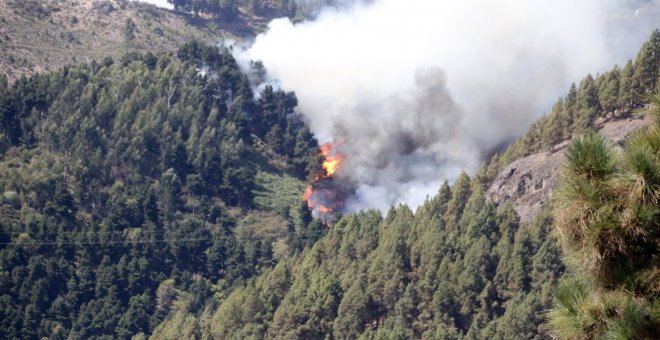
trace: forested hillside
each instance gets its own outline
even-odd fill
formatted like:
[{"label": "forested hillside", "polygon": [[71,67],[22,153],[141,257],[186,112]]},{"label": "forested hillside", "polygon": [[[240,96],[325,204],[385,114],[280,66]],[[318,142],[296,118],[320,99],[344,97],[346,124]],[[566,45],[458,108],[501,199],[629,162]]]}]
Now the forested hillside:
[{"label": "forested hillside", "polygon": [[383,219],[378,211],[363,212],[346,216],[333,226],[325,237],[301,254],[281,261],[272,269],[218,301],[218,308],[205,311],[195,320],[194,312],[185,307],[179,309],[154,332],[162,338],[180,338],[192,334],[219,339],[273,338],[300,339],[334,338],[346,339],[469,338],[539,338],[544,314],[551,301],[551,290],[564,270],[555,239],[548,236],[551,225],[547,216],[542,216],[531,226],[519,226],[515,213],[509,205],[498,207],[484,201],[483,188],[478,177],[472,178],[464,173],[451,188],[445,183],[436,196],[428,201],[414,213],[406,206],[392,207]]},{"label": "forested hillside", "polygon": [[660,35],[656,30],[642,47],[634,61],[629,60],[623,69],[616,66],[602,74],[588,75],[581,80],[578,85],[571,85],[566,96],[559,98],[549,114],[536,121],[525,134],[484,165],[490,173],[498,173],[487,192],[489,198],[498,203],[506,201],[511,202],[523,221],[531,221],[540,206],[550,200],[557,183],[566,150],[571,138],[590,132],[597,132],[621,147],[635,129],[651,124],[652,119],[638,113],[647,104],[648,98],[656,89],[659,63],[656,56],[660,53]]},{"label": "forested hillside", "polygon": [[308,339],[322,338],[361,339],[520,339],[547,338],[552,330],[545,322],[553,300],[553,294],[565,270],[561,252],[553,232],[554,224],[548,204],[530,225],[521,225],[513,208],[507,202],[498,207],[484,199],[484,192],[503,165],[515,159],[592,130],[597,119],[608,116],[630,114],[632,110],[646,105],[649,94],[656,90],[660,50],[660,33],[655,30],[634,61],[628,62],[623,72],[617,67],[603,75],[587,76],[578,87],[574,85],[548,116],[542,118],[501,156],[496,154],[473,178],[463,173],[451,187],[446,182],[438,193],[414,212],[405,205],[393,208],[383,217],[376,210],[343,216],[319,242],[305,252],[281,261],[272,269],[216,301],[218,306],[197,314],[186,308],[177,309],[154,333],[162,338],[177,338],[192,334],[205,338],[232,339],[261,338]]},{"label": "forested hillside", "polygon": [[623,67],[615,66],[610,70],[596,76],[588,75],[581,80],[578,85],[573,84],[566,95],[555,103],[550,113],[533,123],[527,133],[510,145],[497,160],[504,165],[520,157],[529,155],[569,139],[575,135],[593,131],[594,123],[598,118],[628,115],[648,102],[648,97],[658,89],[658,81],[660,66],[660,31],[655,30],[641,48],[634,61],[629,59]]},{"label": "forested hillside", "polygon": [[202,310],[212,296],[228,294],[234,286],[270,267],[278,259],[318,238],[319,224],[311,234],[304,234],[311,217],[300,200],[306,176],[318,167],[317,143],[300,117],[293,113],[296,96],[268,88],[255,100],[247,77],[240,72],[230,53],[193,42],[182,47],[176,55],[129,54],[116,61],[111,58],[17,81],[13,86],[3,87],[0,97],[0,193],[0,332],[3,338],[128,338],[140,332],[150,334],[175,306],[185,305],[193,312]]},{"label": "forested hillside", "polygon": [[167,2],[173,5],[175,10],[189,12],[199,15],[223,18],[232,18],[239,14],[250,16],[254,18],[274,18],[287,17],[293,21],[297,22],[308,18],[312,18],[319,13],[322,9],[331,7],[338,8],[342,8],[347,7],[356,3],[372,1],[370,0],[297,0],[167,0]]},{"label": "forested hillside", "polygon": [[[567,270],[556,238],[552,234],[554,222],[547,205],[530,225],[522,225],[509,202],[498,206],[486,200],[484,193],[502,167],[511,161],[591,130],[597,118],[628,113],[647,104],[647,95],[657,90],[660,49],[660,33],[656,30],[634,61],[601,75],[586,77],[501,155],[494,156],[475,174],[462,173],[452,185],[446,183],[416,211],[402,204],[384,213],[369,211],[346,214],[327,226],[312,217],[301,197],[305,184],[321,166],[318,145],[300,114],[295,113],[296,95],[268,87],[255,95],[253,79],[241,73],[230,51],[193,42],[181,46],[176,53],[130,53],[114,58],[108,57],[13,81],[0,80],[0,336],[11,339],[63,338],[251,339],[408,339],[530,339],[547,337],[551,329],[544,323],[553,301],[553,292]],[[178,1],[177,8],[202,16],[209,8],[186,7],[203,2]],[[625,203],[615,207],[605,201],[603,212],[628,212]],[[632,287],[641,293],[632,297],[648,297],[648,288]],[[654,221],[656,210],[642,210],[648,220]],[[232,4],[237,2],[210,1],[202,6]]]},{"label": "forested hillside", "polygon": [[171,11],[141,2],[125,0],[1,0],[0,5],[0,74],[7,76],[12,83],[23,74],[31,75],[38,72],[55,71],[65,65],[83,63],[102,59],[107,56],[119,58],[126,52],[155,53],[174,52],[182,45],[194,39],[210,44],[218,44],[224,40],[251,36],[256,32],[264,29],[270,17],[261,17],[239,12],[226,16],[201,16],[185,11]]}]

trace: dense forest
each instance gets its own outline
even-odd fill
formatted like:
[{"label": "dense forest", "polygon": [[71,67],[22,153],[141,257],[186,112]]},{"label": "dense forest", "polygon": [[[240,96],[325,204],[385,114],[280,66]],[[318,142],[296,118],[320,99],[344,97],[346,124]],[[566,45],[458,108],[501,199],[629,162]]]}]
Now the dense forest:
[{"label": "dense forest", "polygon": [[[0,332],[3,338],[67,338],[264,339],[409,339],[535,339],[553,334],[590,338],[605,334],[652,335],[657,309],[658,146],[657,131],[640,133],[624,151],[623,161],[606,157],[596,171],[583,165],[594,164],[586,155],[611,154],[597,137],[580,138],[572,148],[565,193],[572,187],[593,200],[573,208],[558,201],[558,208],[575,214],[554,214],[548,205],[530,225],[522,225],[510,204],[493,205],[483,195],[503,164],[592,129],[597,117],[628,113],[647,104],[648,95],[656,90],[660,60],[660,32],[655,31],[635,60],[596,77],[588,76],[501,155],[496,155],[472,176],[463,172],[453,184],[446,183],[416,211],[402,204],[383,214],[374,210],[341,215],[330,228],[312,217],[301,197],[305,182],[310,180],[322,161],[316,141],[296,109],[296,95],[268,87],[256,94],[252,89],[257,81],[243,74],[228,50],[191,42],[172,54],[128,54],[118,60],[108,58],[13,82],[0,81]],[[583,262],[579,256],[597,248],[600,258]],[[555,220],[569,237],[553,237]],[[628,327],[635,317],[649,321],[638,328]],[[613,307],[595,308],[611,297],[616,297]],[[578,259],[565,266],[561,251]],[[628,190],[612,191],[619,184]]]},{"label": "dense forest", "polygon": [[[535,123],[529,131],[500,155],[496,155],[472,177],[463,173],[451,187],[446,182],[437,194],[414,212],[407,206],[394,207],[383,217],[376,210],[343,216],[320,241],[304,252],[282,260],[274,267],[216,302],[219,306],[197,313],[181,307],[154,331],[158,337],[173,338],[196,336],[201,338],[242,339],[276,338],[291,339],[335,338],[340,339],[516,339],[546,338],[552,334],[564,337],[591,338],[604,334],[607,322],[641,324],[642,328],[628,333],[639,338],[653,337],[649,331],[657,322],[645,323],[634,320],[649,320],[657,296],[657,291],[646,291],[638,314],[617,312],[617,308],[625,307],[626,297],[618,294],[619,301],[605,310],[582,305],[588,312],[553,317],[579,329],[571,333],[564,331],[555,322],[545,323],[554,304],[561,314],[561,292],[556,288],[570,285],[575,275],[585,271],[580,267],[566,267],[554,230],[552,208],[549,204],[530,225],[520,225],[518,218],[508,202],[498,207],[484,200],[483,193],[500,169],[509,161],[544,149],[566,139],[592,131],[597,118],[615,115],[625,116],[646,105],[649,95],[656,90],[660,59],[660,32],[655,31],[641,49],[635,61],[629,61],[622,71],[619,67],[595,77],[588,75],[553,107],[552,112]],[[653,221],[657,221],[658,201],[650,201],[642,212],[648,224],[644,230],[653,230]],[[658,269],[656,256],[651,252],[644,263],[646,276]],[[657,145],[655,151],[645,150],[656,165],[647,170],[653,180],[658,168]],[[657,245],[657,237],[645,232],[645,252]],[[646,277],[641,282],[653,285],[658,279]],[[626,335],[615,330],[606,335]]]},{"label": "dense forest", "polygon": [[[57,72],[21,79],[9,87],[3,86],[0,102],[1,127],[0,199],[0,331],[4,338],[126,338],[141,332],[148,334],[167,316],[175,301],[187,300],[193,311],[202,308],[210,296],[228,293],[233,286],[271,266],[276,257],[285,255],[315,240],[323,229],[317,223],[311,234],[304,234],[311,219],[299,197],[304,179],[318,166],[317,143],[300,117],[292,112],[296,104],[295,95],[266,88],[256,100],[247,77],[241,73],[228,51],[193,43],[183,46],[176,55],[129,54],[117,61],[107,58],[98,63],[67,67]],[[259,222],[270,228],[260,233],[256,228],[240,235],[235,230]],[[272,185],[287,185],[292,193],[276,192]],[[274,250],[275,241],[289,240]]]},{"label": "dense forest", "polygon": [[221,300],[217,309],[208,309],[197,316],[186,307],[180,308],[164,323],[155,330],[155,335],[165,338],[186,338],[195,333],[202,338],[233,339],[258,339],[262,338],[307,339],[331,338],[346,339],[471,338],[537,338],[542,329],[543,316],[552,299],[552,289],[564,270],[556,240],[548,236],[551,226],[547,214],[530,226],[521,226],[510,204],[498,207],[484,201],[480,178],[462,174],[452,188],[445,184],[436,196],[428,201],[414,213],[406,206],[392,207],[384,218],[375,210],[345,216],[330,229],[329,233],[312,247],[300,254],[281,261],[273,268]]}]

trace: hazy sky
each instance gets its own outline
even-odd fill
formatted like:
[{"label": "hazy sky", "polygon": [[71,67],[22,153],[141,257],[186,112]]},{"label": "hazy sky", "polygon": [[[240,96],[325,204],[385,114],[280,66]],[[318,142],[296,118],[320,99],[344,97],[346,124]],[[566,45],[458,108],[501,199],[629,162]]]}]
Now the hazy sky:
[{"label": "hazy sky", "polygon": [[347,10],[326,10],[316,20],[293,25],[286,18],[271,22],[268,31],[258,36],[247,54],[247,58],[263,61],[271,79],[287,90],[295,91],[299,99],[299,108],[310,120],[311,127],[322,142],[335,141],[347,158],[337,175],[358,184],[358,194],[352,203],[354,208],[385,208],[393,203],[404,202],[416,207],[426,196],[435,194],[441,181],[454,178],[462,169],[472,173],[477,169],[486,151],[523,133],[534,119],[547,112],[553,102],[566,93],[571,82],[577,82],[588,73],[602,72],[633,57],[658,23],[657,1],[619,0],[565,0],[543,1],[517,0],[376,0],[368,5],[359,5]]}]

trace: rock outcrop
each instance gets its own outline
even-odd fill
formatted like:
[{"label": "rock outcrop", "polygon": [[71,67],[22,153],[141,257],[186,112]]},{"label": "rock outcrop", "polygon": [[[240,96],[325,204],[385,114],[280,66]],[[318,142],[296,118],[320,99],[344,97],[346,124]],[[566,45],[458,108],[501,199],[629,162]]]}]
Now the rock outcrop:
[{"label": "rock outcrop", "polygon": [[[532,221],[543,204],[551,199],[560,172],[560,168],[564,161],[564,153],[570,141],[566,140],[544,151],[521,158],[511,163],[501,171],[485,194],[487,199],[499,204],[509,200],[520,217],[522,223],[528,223]],[[595,123],[596,130],[617,145],[622,145],[634,130],[650,124],[650,119],[634,117],[629,114],[622,116],[616,116],[612,114],[598,119]]]}]

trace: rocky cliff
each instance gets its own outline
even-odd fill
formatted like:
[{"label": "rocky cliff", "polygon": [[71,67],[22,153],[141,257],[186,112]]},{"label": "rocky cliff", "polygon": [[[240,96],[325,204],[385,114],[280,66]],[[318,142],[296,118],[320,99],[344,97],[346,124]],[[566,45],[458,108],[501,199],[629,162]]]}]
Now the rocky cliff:
[{"label": "rocky cliff", "polygon": [[[543,204],[551,199],[553,191],[557,183],[558,176],[561,176],[561,166],[564,161],[564,154],[570,140],[566,140],[544,151],[521,158],[508,165],[499,173],[486,193],[486,198],[498,204],[509,200],[520,217],[522,223],[528,223],[532,221]],[[629,112],[621,114],[612,114],[599,118],[594,124],[597,131],[617,145],[621,146],[634,130],[650,124],[650,119],[634,116]]]}]

